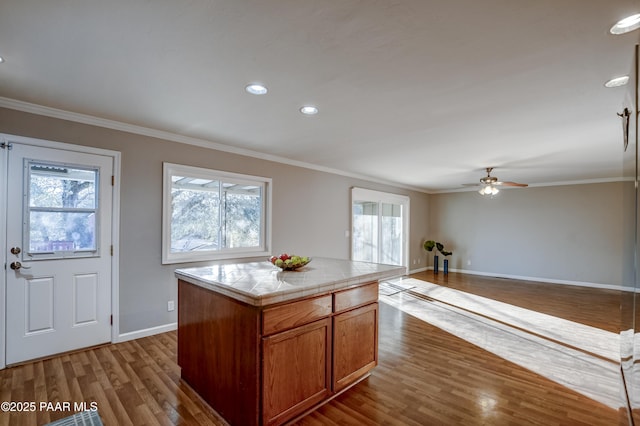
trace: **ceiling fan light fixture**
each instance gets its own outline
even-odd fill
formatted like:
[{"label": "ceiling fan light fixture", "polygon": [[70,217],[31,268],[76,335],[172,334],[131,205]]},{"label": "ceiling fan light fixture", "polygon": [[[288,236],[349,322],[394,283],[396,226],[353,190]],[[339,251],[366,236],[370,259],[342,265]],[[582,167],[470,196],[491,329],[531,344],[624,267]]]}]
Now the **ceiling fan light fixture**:
[{"label": "ceiling fan light fixture", "polygon": [[629,75],[624,75],[626,76],[622,76],[614,78],[608,81],[604,84],[605,87],[610,88],[618,87],[623,86],[627,84],[629,80]]},{"label": "ceiling fan light fixture", "polygon": [[[500,186],[511,187],[518,187],[522,188],[528,186],[528,184],[509,181],[501,181],[496,177],[491,175],[493,167],[486,168],[487,176],[480,179],[480,188],[478,191],[478,193],[484,196],[490,196],[491,198],[499,193],[501,191],[497,188]],[[477,187],[479,184],[463,184],[463,186],[473,186]]]},{"label": "ceiling fan light fixture", "polygon": [[613,25],[610,30],[610,34],[619,35],[624,34],[635,30],[640,28],[640,13],[626,17],[620,20]]},{"label": "ceiling fan light fixture", "polygon": [[492,185],[486,185],[478,191],[481,195],[486,196],[494,196],[498,194],[500,190],[496,187]]}]

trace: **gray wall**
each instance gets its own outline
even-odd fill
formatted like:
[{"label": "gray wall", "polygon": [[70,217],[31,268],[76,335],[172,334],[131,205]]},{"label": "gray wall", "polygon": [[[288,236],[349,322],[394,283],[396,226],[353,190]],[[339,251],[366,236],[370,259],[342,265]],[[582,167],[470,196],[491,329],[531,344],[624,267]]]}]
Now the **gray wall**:
[{"label": "gray wall", "polygon": [[177,299],[176,281],[172,272],[179,267],[202,265],[196,264],[161,265],[162,162],[166,161],[174,163],[268,177],[273,180],[273,253],[285,251],[313,256],[322,256],[348,259],[350,254],[350,239],[345,237],[345,231],[350,229],[350,190],[353,186],[408,195],[411,200],[411,248],[410,259],[425,259],[420,244],[428,235],[428,195],[394,187],[322,172],[134,134],[0,108],[0,133],[4,133],[120,151],[122,155],[120,257],[120,334],[176,322],[176,312],[167,312],[167,301]]},{"label": "gray wall", "polygon": [[623,183],[600,183],[578,185],[547,187],[534,187],[504,190],[494,199],[485,198],[474,192],[439,194],[431,196],[430,211],[430,228],[433,232],[432,238],[441,241],[454,252],[450,259],[450,268],[482,273],[619,286],[623,284],[623,252],[625,242],[622,225]]},{"label": "gray wall", "polygon": [[349,258],[350,240],[343,235],[350,225],[350,188],[354,186],[409,195],[411,200],[410,270],[422,269],[430,258],[421,248],[426,239],[440,240],[452,251],[451,268],[479,273],[616,285],[621,285],[623,278],[622,183],[613,183],[504,190],[496,199],[484,199],[474,192],[429,195],[342,176],[184,144],[0,108],[0,132],[120,151],[122,156],[120,259],[120,332],[124,333],[176,322],[176,312],[167,312],[167,301],[176,299],[176,283],[173,272],[176,267],[195,266],[199,264],[161,265],[162,161],[269,177],[273,179],[273,252],[289,251],[314,256]]}]

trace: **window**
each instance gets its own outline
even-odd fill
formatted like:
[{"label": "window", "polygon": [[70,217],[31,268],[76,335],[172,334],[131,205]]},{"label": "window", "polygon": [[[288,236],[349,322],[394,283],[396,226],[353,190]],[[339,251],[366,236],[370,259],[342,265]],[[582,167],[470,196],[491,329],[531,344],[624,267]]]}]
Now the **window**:
[{"label": "window", "polygon": [[268,255],[270,243],[270,230],[269,213],[271,180],[267,178],[243,175],[200,168],[164,163],[163,234],[163,263],[171,263]]},{"label": "window", "polygon": [[92,256],[97,255],[97,225],[98,199],[97,192],[99,175],[98,170],[69,165],[31,161],[27,159],[25,169],[27,180],[25,202],[26,217],[24,221],[25,230],[24,235],[28,256],[33,260],[54,258]]}]

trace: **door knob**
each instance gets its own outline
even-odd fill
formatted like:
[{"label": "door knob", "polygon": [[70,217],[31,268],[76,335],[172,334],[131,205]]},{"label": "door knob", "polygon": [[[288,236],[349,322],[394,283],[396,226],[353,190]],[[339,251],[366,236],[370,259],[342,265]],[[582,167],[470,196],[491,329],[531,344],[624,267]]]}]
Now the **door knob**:
[{"label": "door knob", "polygon": [[21,251],[22,250],[18,247],[12,247],[10,250],[11,253],[15,255],[18,255]]},{"label": "door knob", "polygon": [[13,270],[28,269],[30,269],[30,267],[24,266],[19,261],[15,261],[10,264],[10,268]]}]

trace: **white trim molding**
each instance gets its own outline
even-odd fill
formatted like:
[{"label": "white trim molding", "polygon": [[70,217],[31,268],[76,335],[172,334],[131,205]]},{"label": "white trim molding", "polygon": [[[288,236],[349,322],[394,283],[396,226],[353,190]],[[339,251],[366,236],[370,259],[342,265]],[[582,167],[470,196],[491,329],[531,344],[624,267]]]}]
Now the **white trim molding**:
[{"label": "white trim molding", "polygon": [[[449,268],[449,272],[454,272],[466,274],[483,276],[527,281],[574,286],[592,288],[622,291],[630,291],[629,288],[617,285],[587,282],[546,278],[506,274],[459,269],[455,269]],[[433,270],[433,266],[429,266],[427,270]]]},{"label": "white trim molding", "polygon": [[177,330],[177,323],[171,323],[163,325],[140,330],[124,333],[119,335],[115,343],[119,343],[128,341],[159,334],[163,333]]}]

